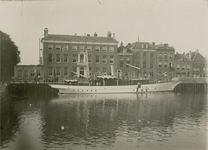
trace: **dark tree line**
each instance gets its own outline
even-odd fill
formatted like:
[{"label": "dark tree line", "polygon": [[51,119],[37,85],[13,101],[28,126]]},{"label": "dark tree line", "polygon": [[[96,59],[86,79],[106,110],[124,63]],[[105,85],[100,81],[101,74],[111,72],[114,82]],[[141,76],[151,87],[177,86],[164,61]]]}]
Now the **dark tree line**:
[{"label": "dark tree line", "polygon": [[1,73],[0,80],[3,81],[10,80],[11,76],[14,76],[14,66],[20,62],[20,52],[15,44],[11,39],[9,35],[0,31],[0,51],[1,61],[0,65]]}]

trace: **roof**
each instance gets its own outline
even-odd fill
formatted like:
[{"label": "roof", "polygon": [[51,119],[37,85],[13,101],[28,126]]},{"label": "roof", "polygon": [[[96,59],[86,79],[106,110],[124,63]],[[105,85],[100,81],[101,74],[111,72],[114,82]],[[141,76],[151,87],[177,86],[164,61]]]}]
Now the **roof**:
[{"label": "roof", "polygon": [[170,47],[167,43],[163,44],[162,43],[157,45],[156,44],[156,49],[167,49],[174,50],[174,47]]},{"label": "roof", "polygon": [[207,61],[205,57],[201,55],[198,51],[194,51],[196,52],[190,52],[186,54],[187,56],[191,55],[191,60],[198,62],[206,62]]},{"label": "roof", "polygon": [[[127,45],[127,48],[131,48],[131,49],[143,49],[144,48],[144,49],[149,49],[149,48],[152,48],[153,49],[156,47],[149,43],[149,42],[135,42]],[[146,45],[148,45],[148,48],[146,48]],[[145,47],[144,44],[145,44]],[[143,45],[143,46],[142,46]],[[143,46],[144,46],[144,47]]]},{"label": "roof", "polygon": [[189,58],[185,53],[183,54],[176,53],[175,56],[174,60],[177,61],[191,61]]},{"label": "roof", "polygon": [[70,35],[62,35],[52,34],[48,34],[48,36],[46,36],[43,38],[41,39],[44,40],[52,40],[65,41],[69,41],[84,42],[90,42],[105,43],[119,43],[112,37],[106,37],[90,36],[86,36]]}]

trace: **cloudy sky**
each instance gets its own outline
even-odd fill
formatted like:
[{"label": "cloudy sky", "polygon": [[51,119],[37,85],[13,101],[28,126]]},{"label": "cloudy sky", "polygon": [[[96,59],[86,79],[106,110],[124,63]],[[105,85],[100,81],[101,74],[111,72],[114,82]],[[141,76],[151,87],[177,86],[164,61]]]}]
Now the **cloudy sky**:
[{"label": "cloudy sky", "polygon": [[0,30],[8,34],[19,48],[21,52],[21,64],[38,64],[39,46],[39,39],[43,37],[43,32],[44,28],[49,28],[49,34],[84,35],[85,33],[92,35],[96,32],[100,36],[107,36],[108,31],[113,32],[120,45],[121,40],[125,44],[136,42],[138,39],[143,42],[156,42],[156,44],[167,43],[175,48],[176,52],[180,53],[199,50],[200,53],[205,56],[208,54],[208,0],[59,0],[43,1],[39,0],[29,1],[21,0],[23,1],[0,1]]}]

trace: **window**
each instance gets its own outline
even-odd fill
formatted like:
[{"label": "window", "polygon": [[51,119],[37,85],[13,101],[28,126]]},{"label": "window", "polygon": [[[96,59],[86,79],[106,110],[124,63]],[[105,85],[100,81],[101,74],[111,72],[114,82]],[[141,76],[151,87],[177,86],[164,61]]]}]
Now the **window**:
[{"label": "window", "polygon": [[28,78],[28,70],[24,70],[24,78]]},{"label": "window", "polygon": [[177,69],[180,69],[180,64],[177,64]]},{"label": "window", "polygon": [[60,55],[61,54],[56,54],[56,62],[59,62],[57,63],[61,62]]},{"label": "window", "polygon": [[144,44],[142,44],[142,48],[144,48]]},{"label": "window", "polygon": [[109,47],[109,52],[114,52],[114,47]]},{"label": "window", "polygon": [[146,61],[144,59],[143,64],[143,68],[144,68],[148,67],[146,65]]},{"label": "window", "polygon": [[[126,63],[129,64],[130,64],[130,60],[126,60]],[[129,68],[129,65],[126,65],[126,68]]]},{"label": "window", "polygon": [[18,78],[22,78],[23,77],[22,74],[22,70],[18,70]]},{"label": "window", "polygon": [[53,74],[53,69],[51,68],[50,67],[48,72],[49,74],[47,75],[52,76]]},{"label": "window", "polygon": [[100,63],[99,58],[98,54],[97,56],[96,54],[96,60],[95,61],[97,64]]},{"label": "window", "polygon": [[112,55],[110,55],[110,58],[109,63],[112,64],[114,63],[114,56]]},{"label": "window", "polygon": [[87,46],[87,51],[92,51],[92,46]]},{"label": "window", "polygon": [[64,69],[64,76],[67,76],[68,74],[68,68],[66,66]]},{"label": "window", "polygon": [[61,45],[56,45],[56,50],[61,50]]},{"label": "window", "polygon": [[187,70],[190,70],[191,66],[190,68],[190,65],[187,65]]},{"label": "window", "polygon": [[91,63],[92,61],[92,56],[90,55],[88,55],[88,63]]},{"label": "window", "polygon": [[107,47],[102,47],[102,51],[105,52],[107,52]]},{"label": "window", "polygon": [[64,51],[68,51],[68,45],[63,45],[63,49]]},{"label": "window", "polygon": [[53,58],[52,60],[53,56],[54,55],[50,54],[48,56],[48,61],[51,62],[52,62]]},{"label": "window", "polygon": [[53,50],[53,45],[49,44],[48,46],[48,50]]},{"label": "window", "polygon": [[167,59],[165,62],[164,60],[164,67],[167,67],[168,65]]},{"label": "window", "polygon": [[162,61],[160,59],[159,63],[159,67],[162,67]]},{"label": "window", "polygon": [[104,66],[103,71],[103,75],[106,75],[107,74],[107,70]]},{"label": "window", "polygon": [[72,50],[75,51],[77,51],[77,46],[72,46]]},{"label": "window", "polygon": [[146,58],[146,52],[143,52],[143,58]]},{"label": "window", "polygon": [[185,65],[182,65],[182,70],[185,70]]},{"label": "window", "polygon": [[84,63],[84,55],[82,54],[80,54],[80,61],[78,62],[83,63]]},{"label": "window", "polygon": [[61,75],[61,68],[59,67],[57,68],[56,69],[56,75],[59,76]]},{"label": "window", "polygon": [[31,75],[31,78],[34,78],[34,70],[32,70],[30,71]]},{"label": "window", "polygon": [[77,55],[73,55],[73,60],[72,58],[73,63],[76,63],[77,61]]},{"label": "window", "polygon": [[167,53],[165,53],[164,56],[165,59],[167,59]]},{"label": "window", "polygon": [[124,61],[120,61],[120,66],[122,69],[124,65]]},{"label": "window", "polygon": [[124,60],[124,56],[120,56],[120,60]]},{"label": "window", "polygon": [[195,73],[196,69],[196,68],[193,69]]},{"label": "window", "polygon": [[126,60],[130,60],[130,56],[128,56],[127,55]]},{"label": "window", "polygon": [[162,58],[162,53],[159,53],[159,58]]},{"label": "window", "polygon": [[39,70],[37,70],[37,76],[41,76],[41,71]]},{"label": "window", "polygon": [[107,62],[107,56],[105,55],[103,55],[103,64],[106,64]]},{"label": "window", "polygon": [[153,61],[151,59],[150,64],[150,68],[153,68]]},{"label": "window", "polygon": [[139,59],[138,60],[137,58],[135,63],[138,68],[140,66]]},{"label": "window", "polygon": [[79,46],[79,50],[82,51],[84,51],[84,46]]},{"label": "window", "polygon": [[66,54],[64,54],[64,62],[68,62],[68,55]]},{"label": "window", "polygon": [[148,44],[146,44],[146,48],[148,48]]},{"label": "window", "polygon": [[150,53],[150,59],[153,59],[153,53]]},{"label": "window", "polygon": [[99,46],[95,46],[95,51],[98,52],[100,51],[100,47]]},{"label": "window", "polygon": [[171,52],[169,55],[169,58],[173,58],[173,54]]}]

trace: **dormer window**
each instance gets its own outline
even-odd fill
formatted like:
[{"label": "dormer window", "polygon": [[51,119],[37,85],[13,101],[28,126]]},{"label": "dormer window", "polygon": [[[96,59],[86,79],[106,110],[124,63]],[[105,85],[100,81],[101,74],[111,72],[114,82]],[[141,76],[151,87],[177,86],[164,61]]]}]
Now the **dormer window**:
[{"label": "dormer window", "polygon": [[56,50],[61,50],[61,45],[56,45]]},{"label": "dormer window", "polygon": [[75,51],[77,51],[77,46],[72,46],[72,50]]},{"label": "dormer window", "polygon": [[105,52],[107,52],[107,47],[102,47],[102,51]]},{"label": "dormer window", "polygon": [[114,52],[114,47],[110,47],[109,50],[109,52]]},{"label": "dormer window", "polygon": [[53,45],[49,44],[48,46],[48,50],[53,50]]},{"label": "dormer window", "polygon": [[84,51],[84,46],[79,46],[79,50],[82,51]]},{"label": "dormer window", "polygon": [[61,48],[65,51],[68,51],[68,45],[63,45],[63,48]]},{"label": "dormer window", "polygon": [[95,46],[95,51],[98,52],[100,51],[100,47],[99,46]]}]

